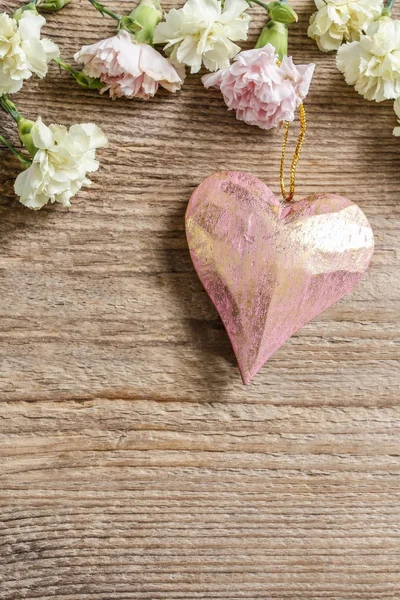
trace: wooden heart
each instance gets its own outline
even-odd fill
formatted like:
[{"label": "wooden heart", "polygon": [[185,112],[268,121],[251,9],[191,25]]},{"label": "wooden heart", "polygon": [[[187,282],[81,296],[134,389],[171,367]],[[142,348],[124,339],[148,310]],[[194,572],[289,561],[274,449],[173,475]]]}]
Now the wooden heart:
[{"label": "wooden heart", "polygon": [[193,193],[186,212],[186,233],[192,260],[201,281],[219,313],[231,341],[244,383],[248,383],[273,353],[304,325],[351,291],[360,280],[368,266],[373,253],[373,234],[367,219],[359,207],[347,199],[335,194],[314,194],[296,202],[281,202],[264,183],[254,176],[243,172],[227,171],[216,173],[204,180]]}]

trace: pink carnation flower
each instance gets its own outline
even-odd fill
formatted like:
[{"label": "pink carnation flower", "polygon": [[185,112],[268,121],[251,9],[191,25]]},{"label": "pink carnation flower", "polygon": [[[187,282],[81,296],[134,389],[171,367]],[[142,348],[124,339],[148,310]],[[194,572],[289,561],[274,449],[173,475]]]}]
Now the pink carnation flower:
[{"label": "pink carnation flower", "polygon": [[228,67],[202,77],[205,87],[215,87],[220,89],[229,110],[235,110],[237,119],[241,120],[250,125],[254,125],[267,130],[277,126],[283,122],[293,120],[295,111],[303,101],[308,92],[315,66],[314,64],[296,66],[291,57],[284,57],[280,65],[274,47],[268,43],[265,47],[241,52],[236,56],[233,63]]},{"label": "pink carnation flower", "polygon": [[121,30],[116,36],[108,38],[92,45],[83,46],[81,50],[75,54],[74,59],[78,62],[85,64],[83,70],[86,75],[100,79],[105,85],[101,92],[109,91],[111,98],[115,98],[125,96],[129,98],[137,97],[147,99],[153,96],[157,91],[159,85],[173,92],[178,91],[184,82],[172,64],[150,45],[136,43],[127,31]]}]

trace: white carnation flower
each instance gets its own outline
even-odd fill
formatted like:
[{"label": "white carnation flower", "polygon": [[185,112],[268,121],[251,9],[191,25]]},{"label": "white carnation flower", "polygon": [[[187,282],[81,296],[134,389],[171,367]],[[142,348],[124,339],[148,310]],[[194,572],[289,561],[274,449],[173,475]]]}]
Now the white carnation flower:
[{"label": "white carnation flower", "polygon": [[366,34],[361,35],[359,41],[348,43],[340,47],[337,54],[337,67],[344,74],[347,84],[355,86],[356,91],[368,100],[374,100],[378,102],[389,99],[397,99],[400,95],[400,21],[396,21],[387,17],[370,24]]},{"label": "white carnation flower", "polygon": [[99,127],[90,123],[74,125],[68,129],[64,126],[52,124],[48,128],[39,117],[31,129],[32,141],[37,150],[30,167],[18,175],[14,187],[16,193],[19,197],[22,204],[33,209],[39,209],[49,202],[58,202],[67,207],[70,206],[70,199],[84,186],[89,186],[92,182],[85,176],[89,172],[94,172],[99,168],[99,164],[95,157],[96,149],[107,145],[107,139]]},{"label": "white carnation flower", "polygon": [[56,44],[46,38],[40,39],[41,28],[46,22],[43,16],[27,9],[22,14],[18,21],[5,13],[0,13],[0,95],[14,93],[20,90],[25,79],[29,79],[33,72],[41,78],[46,75],[48,62],[59,56],[59,50]]},{"label": "white carnation flower", "polygon": [[[396,115],[398,119],[399,125],[400,123],[400,98],[397,98],[394,103],[394,110]],[[393,134],[396,136],[400,137],[400,126],[398,126],[393,129]]]},{"label": "white carnation flower", "polygon": [[245,12],[248,7],[246,0],[226,0],[224,4],[218,0],[188,0],[182,9],[170,9],[165,21],[158,24],[155,30],[154,43],[166,44],[164,48],[169,56],[172,63],[190,66],[192,74],[198,72],[203,64],[210,71],[228,67],[231,59],[240,51],[240,47],[233,42],[246,39],[250,16]]},{"label": "white carnation flower", "polygon": [[358,40],[361,32],[366,30],[369,25],[373,22],[375,18],[381,15],[383,6],[382,0],[314,0],[318,10],[311,16],[308,31],[308,36],[315,40],[320,50],[325,51],[337,50],[343,42]]}]

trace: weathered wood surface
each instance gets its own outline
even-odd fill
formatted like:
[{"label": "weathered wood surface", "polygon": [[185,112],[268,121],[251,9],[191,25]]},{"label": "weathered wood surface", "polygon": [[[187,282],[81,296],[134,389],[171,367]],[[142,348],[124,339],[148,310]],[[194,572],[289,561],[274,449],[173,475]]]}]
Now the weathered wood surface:
[{"label": "weathered wood surface", "polygon": [[[243,169],[255,173],[277,191],[281,133],[266,133],[237,122],[217,92],[203,90],[198,76],[190,76],[179,95],[162,92],[151,102],[115,101],[78,89],[54,68],[45,81],[30,80],[16,98],[24,115],[56,122],[97,121],[111,138],[92,188],[79,194],[69,212],[57,206],[34,213],[15,203],[11,187],[19,166],[0,149],[0,275],[1,279],[0,450],[0,599],[127,600],[205,599],[248,600],[397,600],[400,596],[400,426],[398,352],[399,279],[397,262],[399,246],[400,145],[390,132],[395,124],[391,103],[369,104],[346,86],[331,56],[320,54],[305,33],[312,2],[296,2],[301,21],[292,30],[290,49],[298,62],[314,60],[318,66],[307,104],[309,133],[298,171],[298,194],[327,190],[345,195],[361,204],[375,231],[377,248],[371,269],[357,290],[306,327],[276,353],[249,387],[243,387],[225,332],[191,265],[184,235],[183,213],[193,188],[215,169]],[[101,18],[87,3],[75,1],[48,21],[47,33],[59,44],[66,59],[84,43],[112,33],[112,22]],[[262,10],[253,22],[250,43],[261,26]],[[12,123],[2,116],[1,129],[11,135]],[[109,5],[122,12],[128,5],[117,1]]]}]

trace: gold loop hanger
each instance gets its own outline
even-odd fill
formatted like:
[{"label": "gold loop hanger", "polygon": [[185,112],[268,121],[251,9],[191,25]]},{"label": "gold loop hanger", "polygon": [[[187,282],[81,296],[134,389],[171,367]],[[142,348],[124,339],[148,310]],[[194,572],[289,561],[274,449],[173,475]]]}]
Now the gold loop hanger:
[{"label": "gold loop hanger", "polygon": [[284,180],[284,171],[286,154],[286,150],[290,124],[287,120],[285,126],[285,130],[282,147],[282,152],[280,168],[280,185],[282,197],[286,201],[292,201],[295,191],[295,182],[296,168],[299,158],[305,136],[307,124],[304,104],[302,103],[299,108],[300,120],[300,131],[295,151],[293,155],[290,172],[290,184],[289,193],[287,196]]}]

